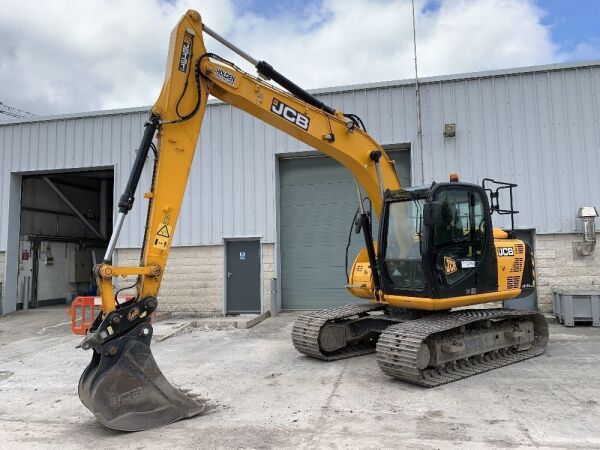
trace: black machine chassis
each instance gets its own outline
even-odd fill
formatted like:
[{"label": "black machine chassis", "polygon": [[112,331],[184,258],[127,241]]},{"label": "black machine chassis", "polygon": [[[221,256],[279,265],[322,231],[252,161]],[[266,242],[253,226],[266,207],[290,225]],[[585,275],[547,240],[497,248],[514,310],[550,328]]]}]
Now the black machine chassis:
[{"label": "black machine chassis", "polygon": [[[435,387],[508,365],[540,355],[545,351],[548,339],[548,328],[544,317],[538,312],[502,309],[477,309],[435,313],[413,320],[407,320],[389,315],[385,305],[370,303],[359,303],[303,314],[295,321],[292,332],[293,344],[298,351],[308,356],[325,361],[333,361],[376,352],[378,365],[385,374],[395,378],[426,387]],[[419,360],[421,346],[436,340],[443,341],[450,337],[457,338],[467,329],[475,327],[487,328],[525,321],[533,322],[535,338],[525,346],[519,346],[518,340],[505,348],[486,351],[462,358],[459,351],[455,360],[435,367],[428,366],[421,370]],[[346,323],[350,326],[359,321],[367,322],[370,317],[374,325],[373,333],[363,333],[364,339],[354,340],[334,351],[325,351],[320,341],[327,326],[337,326]],[[380,326],[383,318],[391,324],[386,327]],[[369,315],[377,311],[383,311],[383,315]]]}]

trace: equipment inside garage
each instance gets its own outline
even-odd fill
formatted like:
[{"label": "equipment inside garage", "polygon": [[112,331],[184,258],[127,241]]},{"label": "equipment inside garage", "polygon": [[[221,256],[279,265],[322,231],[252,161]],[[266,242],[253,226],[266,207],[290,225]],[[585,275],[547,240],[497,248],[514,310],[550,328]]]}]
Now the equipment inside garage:
[{"label": "equipment inside garage", "polygon": [[77,295],[95,295],[97,288],[92,272],[93,264],[101,259],[112,229],[113,191],[113,169],[102,170],[40,174],[22,177],[17,296],[18,310],[71,302]]},{"label": "equipment inside garage", "polygon": [[[322,156],[280,159],[280,223],[282,288],[282,308],[289,310],[308,310],[329,308],[348,303],[356,299],[345,290],[345,251],[348,235],[358,203],[356,185],[353,177],[343,166],[331,158]],[[403,186],[410,186],[410,148],[385,149],[395,163],[396,171]],[[353,230],[352,243],[348,251],[349,265],[364,244],[361,235],[355,235]],[[377,218],[374,216],[374,235],[377,235]]]}]

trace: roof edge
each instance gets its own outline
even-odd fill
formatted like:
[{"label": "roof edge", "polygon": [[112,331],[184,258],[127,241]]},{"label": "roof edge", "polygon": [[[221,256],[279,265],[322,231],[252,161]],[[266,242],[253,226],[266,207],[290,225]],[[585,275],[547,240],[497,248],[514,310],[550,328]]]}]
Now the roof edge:
[{"label": "roof edge", "polygon": [[[590,67],[600,67],[600,60],[592,60],[588,61],[556,63],[552,64],[511,68],[474,72],[461,73],[419,78],[419,85],[444,82],[486,78],[542,72],[556,71],[568,69],[576,69]],[[146,113],[150,110],[151,106],[136,107],[85,112],[42,116],[30,118],[12,119],[0,123],[0,127],[10,125],[38,122],[114,115],[140,113]],[[307,90],[312,94],[318,95],[323,94],[332,94],[362,90],[411,85],[415,84],[415,78],[410,79],[394,80],[358,84],[335,86]],[[223,102],[217,99],[210,99],[208,104],[222,104]]]},{"label": "roof edge", "polygon": [[[531,73],[556,71],[568,69],[591,68],[596,67],[600,68],[600,60],[592,60],[588,61],[558,63],[533,66],[526,66],[514,68],[496,69],[486,71],[468,72],[419,78],[419,84],[429,84],[450,81],[458,81],[472,79],[488,78],[512,75],[519,75]],[[335,86],[309,90],[310,93],[317,94],[327,94],[358,90],[410,85],[415,85],[415,78],[349,85]]]}]

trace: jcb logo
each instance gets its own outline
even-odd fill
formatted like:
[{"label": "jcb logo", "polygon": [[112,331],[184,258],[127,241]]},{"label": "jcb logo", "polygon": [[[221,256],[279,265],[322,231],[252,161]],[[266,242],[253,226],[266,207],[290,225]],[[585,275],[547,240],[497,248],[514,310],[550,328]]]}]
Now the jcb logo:
[{"label": "jcb logo", "polygon": [[498,256],[502,257],[507,256],[514,256],[514,249],[511,247],[498,247],[497,250]]},{"label": "jcb logo", "polygon": [[457,264],[455,260],[449,257],[444,256],[444,262],[445,272],[446,274],[450,274],[456,272],[458,269]]},{"label": "jcb logo", "polygon": [[282,102],[274,98],[271,107],[271,111],[303,129],[308,130],[310,121],[308,117],[295,110]]}]

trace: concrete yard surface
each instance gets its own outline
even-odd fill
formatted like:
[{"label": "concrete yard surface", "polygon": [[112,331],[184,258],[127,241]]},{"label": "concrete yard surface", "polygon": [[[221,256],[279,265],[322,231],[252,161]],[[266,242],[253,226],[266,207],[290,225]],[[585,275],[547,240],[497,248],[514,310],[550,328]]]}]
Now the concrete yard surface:
[{"label": "concrete yard surface", "polygon": [[290,333],[296,313],[283,313],[248,329],[197,329],[153,344],[152,349],[157,362],[169,380],[210,400],[211,409],[205,415],[146,432],[122,433],[103,428],[80,402],[77,393],[77,382],[92,354],[74,348],[81,338],[71,334],[63,306],[16,313],[0,318],[0,448],[55,448],[63,450],[80,448],[125,449],[160,448],[501,448],[507,447],[600,448],[600,329],[583,327],[569,328],[554,324],[550,326],[551,338],[547,352],[540,357],[433,389],[426,389],[390,379],[378,369],[374,354],[330,363],[313,360],[299,354],[291,344]]}]

